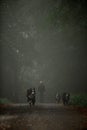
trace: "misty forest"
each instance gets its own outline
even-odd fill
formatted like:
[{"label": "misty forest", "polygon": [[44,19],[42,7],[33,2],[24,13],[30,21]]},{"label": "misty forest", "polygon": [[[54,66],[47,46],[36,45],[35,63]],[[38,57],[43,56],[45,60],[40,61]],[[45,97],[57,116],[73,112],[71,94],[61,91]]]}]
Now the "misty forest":
[{"label": "misty forest", "polygon": [[0,0],[0,130],[53,130],[55,127],[55,130],[87,130],[87,1],[85,0]]},{"label": "misty forest", "polygon": [[84,0],[68,1],[70,0],[40,0],[36,1],[32,0],[14,0],[16,1],[10,0],[2,0],[0,3],[0,29],[1,27],[0,36],[0,83],[0,97],[8,98],[13,101],[26,102],[26,91],[29,87],[33,87],[37,88],[41,79],[43,81],[46,87],[46,100],[53,101],[56,91],[62,92],[64,91],[68,91],[71,93],[86,93],[87,89],[87,78],[86,80],[87,72],[87,61],[86,57],[87,53],[87,35],[86,37],[87,31],[87,22],[86,1]]},{"label": "misty forest", "polygon": [[26,91],[29,87],[33,87],[37,88],[39,84],[40,80],[42,80],[46,87],[46,92],[47,100],[52,100],[57,90],[61,92],[65,91],[69,91],[71,93],[85,93],[87,90],[87,82],[86,78],[87,74],[87,61],[86,57],[87,53],[86,51],[87,47],[87,18],[86,5],[85,0],[78,0],[74,1],[64,0],[40,0],[36,1],[32,0],[25,0],[27,1],[21,0],[16,1],[6,0],[2,0],[0,6],[0,29],[1,27],[0,36],[0,82],[1,80],[0,87],[0,97],[5,97],[15,101],[25,102]]},{"label": "misty forest", "polygon": [[62,92],[67,91],[71,93],[87,93],[87,78],[86,80],[87,72],[87,61],[86,57],[87,53],[87,17],[86,0],[75,0],[77,1],[71,0],[36,0],[38,1],[30,0],[1,0],[0,3],[0,43],[0,98],[7,98],[13,101],[20,102],[26,102],[26,90],[30,87],[35,87],[37,90],[40,80],[44,82],[46,89],[46,102],[53,102],[56,91]]}]

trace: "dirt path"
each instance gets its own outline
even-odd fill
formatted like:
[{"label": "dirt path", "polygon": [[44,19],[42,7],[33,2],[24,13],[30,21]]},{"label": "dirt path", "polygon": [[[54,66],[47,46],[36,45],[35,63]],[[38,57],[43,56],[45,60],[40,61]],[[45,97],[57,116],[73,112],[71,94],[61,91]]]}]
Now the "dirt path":
[{"label": "dirt path", "polygon": [[0,130],[83,130],[82,128],[83,120],[83,116],[81,115],[77,111],[70,109],[67,108],[69,107],[64,107],[63,105],[49,104],[39,104],[32,108],[29,108],[29,106],[24,104],[22,105],[14,105],[11,107],[2,111],[3,114],[0,115]]}]

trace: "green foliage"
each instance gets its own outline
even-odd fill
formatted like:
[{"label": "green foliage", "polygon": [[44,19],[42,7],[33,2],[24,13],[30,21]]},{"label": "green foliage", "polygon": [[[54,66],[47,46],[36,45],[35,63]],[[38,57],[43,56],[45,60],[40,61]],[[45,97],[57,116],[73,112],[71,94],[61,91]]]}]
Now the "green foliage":
[{"label": "green foliage", "polygon": [[6,98],[1,98],[0,100],[0,104],[7,104],[12,103]]},{"label": "green foliage", "polygon": [[60,29],[66,28],[64,27],[71,25],[69,26],[73,26],[77,25],[81,27],[87,27],[86,11],[85,0],[84,2],[77,0],[78,1],[68,0],[63,0],[60,5],[59,7],[59,2],[54,2],[51,6],[51,8],[48,15],[47,20],[49,24],[52,24],[59,29],[62,28]]},{"label": "green foliage", "polygon": [[70,104],[72,105],[84,107],[87,107],[87,95],[74,95],[76,96],[72,96],[71,99],[71,103]]}]

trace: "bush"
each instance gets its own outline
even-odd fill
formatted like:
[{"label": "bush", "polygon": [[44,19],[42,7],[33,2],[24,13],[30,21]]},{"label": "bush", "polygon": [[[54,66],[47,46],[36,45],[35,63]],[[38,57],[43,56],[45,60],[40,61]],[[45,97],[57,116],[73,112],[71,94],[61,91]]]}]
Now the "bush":
[{"label": "bush", "polygon": [[87,95],[76,95],[71,97],[71,101],[70,104],[73,105],[78,106],[87,107]]},{"label": "bush", "polygon": [[12,103],[6,98],[1,98],[0,100],[0,104],[7,104]]}]

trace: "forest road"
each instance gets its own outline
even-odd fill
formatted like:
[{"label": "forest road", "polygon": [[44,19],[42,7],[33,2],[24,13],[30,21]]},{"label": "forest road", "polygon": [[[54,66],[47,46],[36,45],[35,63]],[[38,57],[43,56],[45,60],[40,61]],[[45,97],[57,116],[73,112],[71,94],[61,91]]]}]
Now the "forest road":
[{"label": "forest road", "polygon": [[16,104],[6,109],[2,109],[4,110],[0,113],[0,130],[84,130],[82,125],[83,121],[83,117],[79,112],[69,108],[68,106],[64,106],[61,104],[36,104],[36,106],[30,108],[28,104]]}]

